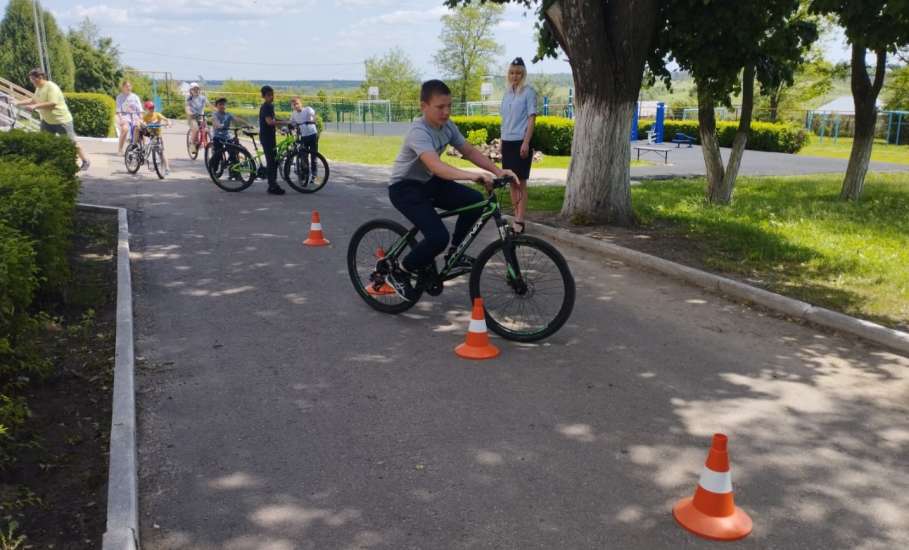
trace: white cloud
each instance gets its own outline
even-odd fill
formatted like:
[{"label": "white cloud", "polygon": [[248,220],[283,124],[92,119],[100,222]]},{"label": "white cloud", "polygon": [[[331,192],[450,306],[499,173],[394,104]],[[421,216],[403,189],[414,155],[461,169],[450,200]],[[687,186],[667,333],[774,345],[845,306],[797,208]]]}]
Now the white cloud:
[{"label": "white cloud", "polygon": [[417,24],[437,20],[443,15],[449,12],[449,9],[443,6],[439,6],[429,10],[398,10],[371,18],[362,20],[357,23],[379,23],[389,25],[402,25]]},{"label": "white cloud", "polygon": [[526,21],[502,20],[496,27],[503,30],[510,30],[524,27],[528,25]]},{"label": "white cloud", "polygon": [[71,9],[64,15],[76,20],[81,20],[87,17],[96,22],[127,23],[129,19],[127,10],[122,8],[114,8],[103,4],[86,7],[80,4]]},{"label": "white cloud", "polygon": [[253,19],[260,20],[300,13],[311,5],[312,1],[286,0],[269,0],[264,2],[260,0],[135,0],[137,6],[129,11],[160,21],[169,20],[183,20],[190,19],[202,23],[213,20],[233,20],[240,21]]}]

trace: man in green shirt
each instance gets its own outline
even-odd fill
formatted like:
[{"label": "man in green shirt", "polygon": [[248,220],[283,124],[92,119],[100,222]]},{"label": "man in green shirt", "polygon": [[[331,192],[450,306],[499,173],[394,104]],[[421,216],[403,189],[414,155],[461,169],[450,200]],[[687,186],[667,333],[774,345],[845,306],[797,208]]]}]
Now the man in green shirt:
[{"label": "man in green shirt", "polygon": [[77,153],[81,161],[80,169],[86,171],[91,164],[76,140],[73,124],[73,118],[66,104],[64,96],[58,85],[48,80],[43,70],[39,69],[34,69],[29,72],[29,79],[35,88],[35,94],[33,98],[16,103],[28,110],[37,110],[41,119],[41,130],[58,135],[64,135],[73,141],[76,146]]}]

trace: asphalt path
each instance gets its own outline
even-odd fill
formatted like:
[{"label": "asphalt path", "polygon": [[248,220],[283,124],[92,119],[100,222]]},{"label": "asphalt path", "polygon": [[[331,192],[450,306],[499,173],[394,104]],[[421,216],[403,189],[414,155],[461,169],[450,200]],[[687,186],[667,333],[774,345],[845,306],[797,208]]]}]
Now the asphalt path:
[{"label": "asphalt path", "polygon": [[[375,217],[401,218],[389,204],[380,173],[336,164],[327,187],[315,195],[268,196],[261,181],[243,193],[224,193],[207,181],[200,161],[193,162],[173,146],[173,175],[163,182],[147,171],[129,177],[108,143],[88,143],[94,163],[83,184],[83,201],[130,208],[137,330],[141,532],[144,549],[470,549],[704,548],[716,545],[693,537],[673,523],[671,504],[693,493],[713,432],[728,433],[737,502],[754,518],[755,532],[732,548],[906,548],[909,536],[909,359],[851,338],[790,322],[663,277],[560,245],[577,280],[578,297],[573,316],[562,330],[542,344],[520,345],[494,338],[503,355],[480,364],[456,358],[452,349],[464,339],[470,312],[466,281],[454,281],[439,298],[426,298],[407,314],[392,317],[370,310],[353,291],[345,266],[346,241],[360,223]],[[303,247],[313,209],[319,210],[330,248]]]}]

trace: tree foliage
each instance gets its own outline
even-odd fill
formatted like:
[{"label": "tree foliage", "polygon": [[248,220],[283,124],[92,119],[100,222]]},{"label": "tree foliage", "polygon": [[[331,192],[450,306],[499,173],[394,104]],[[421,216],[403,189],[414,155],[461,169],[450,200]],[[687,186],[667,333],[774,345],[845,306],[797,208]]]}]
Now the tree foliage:
[{"label": "tree foliage", "polygon": [[[33,13],[32,0],[10,0],[3,19],[0,23],[0,75],[23,87],[30,87],[27,75],[30,70],[40,66]],[[72,54],[66,38],[61,32],[52,14],[42,11],[41,16],[44,23],[52,79],[64,90],[72,90],[74,81],[74,66]]]},{"label": "tree foliage", "polygon": [[374,86],[379,87],[380,98],[398,102],[412,102],[418,100],[421,82],[419,73],[408,56],[401,49],[396,47],[390,50],[380,57],[374,56],[366,61],[366,80],[362,86],[363,94],[367,92],[369,87]]},{"label": "tree foliage", "polygon": [[[501,55],[504,50],[495,40],[494,31],[502,18],[504,7],[495,3],[481,3],[454,7],[453,12],[442,16],[443,29],[440,36],[441,48],[434,56],[435,63],[449,81],[456,101],[463,102],[480,99],[480,85],[494,64],[496,56]],[[450,6],[458,2],[449,2]]]},{"label": "tree foliage", "polygon": [[72,53],[75,66],[74,87],[77,92],[95,92],[116,95],[123,73],[119,59],[119,52],[110,37],[100,37],[97,28],[87,17],[78,28],[70,30],[67,37]]},{"label": "tree foliage", "polygon": [[896,110],[909,111],[909,64],[895,69],[890,74],[885,87],[885,105],[888,110]]}]

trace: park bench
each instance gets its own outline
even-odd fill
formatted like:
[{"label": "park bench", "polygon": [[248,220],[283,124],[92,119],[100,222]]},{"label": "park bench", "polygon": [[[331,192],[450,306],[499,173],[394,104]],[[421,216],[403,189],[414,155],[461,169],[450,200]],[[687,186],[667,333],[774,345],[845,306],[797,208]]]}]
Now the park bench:
[{"label": "park bench", "polygon": [[633,146],[637,153],[637,160],[640,160],[641,154],[642,151],[647,152],[652,152],[658,154],[662,154],[664,157],[664,164],[668,164],[668,155],[671,149],[659,147]]},{"label": "park bench", "polygon": [[694,138],[683,133],[676,133],[674,137],[671,142],[677,144],[677,148],[680,148],[682,144],[687,144],[690,149],[695,142],[695,138]]}]

